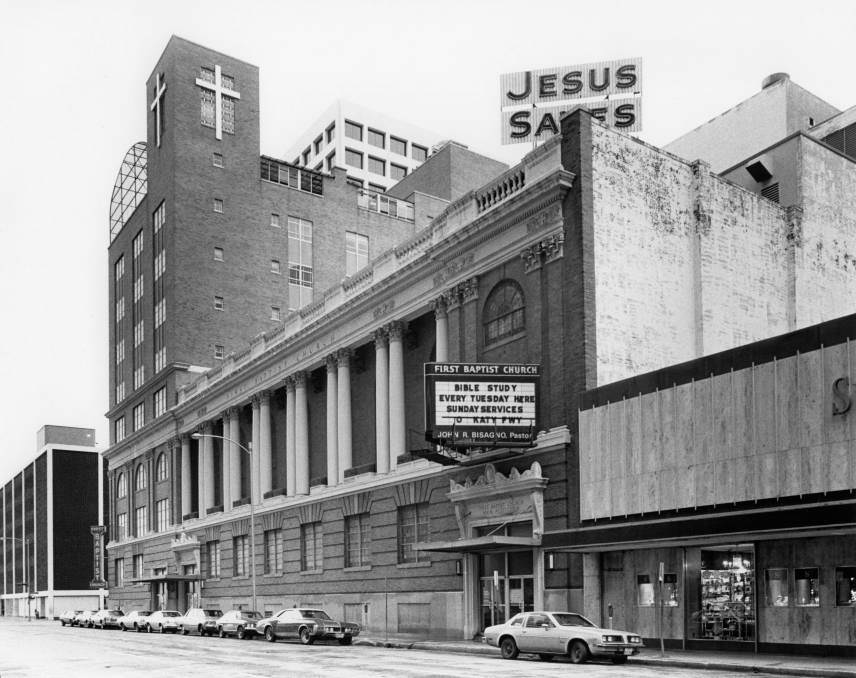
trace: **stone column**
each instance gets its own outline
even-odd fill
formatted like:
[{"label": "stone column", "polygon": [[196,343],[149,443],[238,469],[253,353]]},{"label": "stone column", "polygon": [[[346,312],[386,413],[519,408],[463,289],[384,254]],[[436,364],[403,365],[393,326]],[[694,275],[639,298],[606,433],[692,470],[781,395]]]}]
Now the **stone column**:
[{"label": "stone column", "polygon": [[252,422],[252,439],[248,447],[251,453],[250,458],[250,500],[253,504],[257,504],[261,501],[259,460],[260,454],[260,397],[257,393],[251,400]]},{"label": "stone column", "polygon": [[352,445],[351,389],[350,382],[350,359],[353,351],[346,348],[338,351],[337,355],[338,369],[338,451],[339,455],[338,466],[338,481],[344,481],[344,472],[353,466]]},{"label": "stone column", "polygon": [[309,439],[308,416],[307,387],[307,372],[298,372],[295,377],[295,493],[299,495],[309,494]]},{"label": "stone column", "polygon": [[449,358],[448,333],[448,320],[447,307],[445,299],[442,295],[436,299],[432,304],[435,315],[435,358],[436,362],[447,362]]},{"label": "stone column", "polygon": [[[221,450],[221,476],[222,498],[223,511],[225,512],[230,510],[232,506],[233,494],[232,490],[231,451],[229,442],[220,438]],[[229,423],[228,410],[222,414],[222,426],[223,436],[229,436]]]},{"label": "stone column", "polygon": [[[228,417],[229,432],[226,434],[230,441],[228,441],[230,474],[231,477],[230,482],[233,502],[242,498],[242,458],[246,453],[241,449],[240,442],[240,408],[233,407],[228,409],[227,413]],[[227,511],[232,508],[231,502],[226,508]]]},{"label": "stone column", "polygon": [[338,412],[338,382],[337,365],[335,356],[331,355],[326,358],[326,432],[327,454],[327,486],[334,486],[338,484],[339,480]]},{"label": "stone column", "polygon": [[259,478],[259,489],[258,502],[263,501],[265,493],[271,491],[272,487],[272,445],[270,403],[271,391],[263,391],[259,396],[260,407],[259,412],[260,421],[259,430],[258,447],[254,446],[254,453],[258,456]]},{"label": "stone column", "polygon": [[156,464],[157,458],[153,450],[149,450],[146,454],[147,482],[146,494],[147,498],[147,524],[148,530],[151,534],[156,531],[157,523],[155,503]]},{"label": "stone column", "polygon": [[296,438],[295,415],[296,410],[295,403],[295,383],[294,378],[290,377],[286,380],[286,391],[287,395],[286,406],[286,482],[287,496],[293,496],[296,491],[296,463],[295,444]]},{"label": "stone column", "polygon": [[181,518],[183,522],[185,516],[192,512],[192,499],[191,495],[192,491],[190,439],[187,434],[182,434],[180,438],[181,444]]},{"label": "stone column", "polygon": [[207,509],[214,506],[215,498],[214,450],[213,438],[210,437],[213,431],[213,427],[211,422],[206,422],[203,426],[203,433],[206,437],[201,439],[203,463],[200,468],[204,467],[204,491],[202,495],[204,498],[204,505],[202,502],[199,507],[199,514],[201,518],[207,515]]},{"label": "stone column", "polygon": [[389,469],[389,369],[388,338],[385,330],[379,328],[374,334],[376,356],[375,365],[376,369],[375,380],[376,422],[376,473],[388,473]]},{"label": "stone column", "polygon": [[134,461],[130,460],[126,465],[127,489],[127,504],[128,508],[127,519],[127,537],[133,537],[137,536],[136,527],[136,472]]},{"label": "stone column", "polygon": [[404,322],[397,321],[388,325],[389,347],[389,435],[390,442],[389,459],[389,469],[394,470],[397,465],[397,458],[406,452],[405,394],[404,381],[404,367],[403,346]]}]

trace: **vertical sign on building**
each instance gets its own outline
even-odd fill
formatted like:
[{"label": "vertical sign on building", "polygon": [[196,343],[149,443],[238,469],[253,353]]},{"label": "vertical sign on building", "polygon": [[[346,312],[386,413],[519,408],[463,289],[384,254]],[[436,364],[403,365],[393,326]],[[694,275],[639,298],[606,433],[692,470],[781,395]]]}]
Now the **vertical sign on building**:
[{"label": "vertical sign on building", "polygon": [[502,130],[502,144],[508,144],[544,140],[558,133],[560,119],[563,114],[577,108],[585,108],[595,117],[611,127],[627,132],[641,131],[642,58],[627,59],[501,74],[500,79]]},{"label": "vertical sign on building", "polygon": [[106,527],[101,524],[96,526],[91,526],[90,530],[93,537],[93,577],[90,583],[90,588],[95,589],[107,588],[107,583],[104,577],[104,554],[103,550],[104,542],[104,535],[106,531]]}]

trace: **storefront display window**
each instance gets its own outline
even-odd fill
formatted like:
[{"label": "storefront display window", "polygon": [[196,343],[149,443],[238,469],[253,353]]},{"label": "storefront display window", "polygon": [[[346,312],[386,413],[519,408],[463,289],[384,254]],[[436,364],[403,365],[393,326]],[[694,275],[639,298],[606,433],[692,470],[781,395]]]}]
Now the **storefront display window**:
[{"label": "storefront display window", "polygon": [[856,567],[836,567],[836,606],[856,606]]},{"label": "storefront display window", "polygon": [[663,594],[663,605],[667,607],[678,607],[678,600],[677,575],[674,573],[664,573]]},{"label": "storefront display window", "polygon": [[816,607],[820,605],[819,586],[819,569],[815,567],[809,568],[798,568],[794,570],[795,590],[795,605],[798,607]]},{"label": "storefront display window", "polygon": [[785,568],[771,568],[766,570],[766,605],[769,607],[787,607],[789,603],[788,576],[788,570]]},{"label": "storefront display window", "polygon": [[646,574],[639,574],[637,577],[637,593],[638,605],[641,607],[650,607],[654,606],[655,595],[654,586],[650,579],[650,575]]},{"label": "storefront display window", "polygon": [[698,571],[688,571],[688,585],[699,586],[698,594],[693,593],[691,599],[697,601],[698,609],[690,609],[689,624],[690,637],[715,640],[750,641],[755,638],[754,594],[754,551],[751,544],[738,544],[729,546],[713,546],[693,552],[688,549],[687,554],[688,561],[697,563]]}]

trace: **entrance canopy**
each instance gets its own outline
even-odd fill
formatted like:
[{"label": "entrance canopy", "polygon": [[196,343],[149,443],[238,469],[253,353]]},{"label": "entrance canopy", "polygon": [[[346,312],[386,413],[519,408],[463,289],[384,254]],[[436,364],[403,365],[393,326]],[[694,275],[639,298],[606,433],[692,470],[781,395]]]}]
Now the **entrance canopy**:
[{"label": "entrance canopy", "polygon": [[488,535],[472,538],[447,541],[425,542],[413,545],[413,550],[460,553],[474,553],[494,551],[505,551],[517,549],[525,549],[541,546],[541,539],[534,537],[520,537],[500,535]]}]

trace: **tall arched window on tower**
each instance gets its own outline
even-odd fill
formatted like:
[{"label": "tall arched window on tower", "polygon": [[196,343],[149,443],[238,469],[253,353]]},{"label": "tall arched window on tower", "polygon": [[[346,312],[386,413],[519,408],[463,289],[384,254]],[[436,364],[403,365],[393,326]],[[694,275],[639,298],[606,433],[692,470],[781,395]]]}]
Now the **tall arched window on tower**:
[{"label": "tall arched window on tower", "polygon": [[147,478],[146,467],[144,463],[138,466],[136,470],[135,481],[135,489],[137,491],[146,489],[147,485]]},{"label": "tall arched window on tower", "polygon": [[167,480],[167,469],[166,456],[163,452],[157,457],[156,472],[156,481],[162,481]]},{"label": "tall arched window on tower", "polygon": [[117,481],[117,498],[124,498],[127,494],[127,479],[125,473],[119,473]]},{"label": "tall arched window on tower", "polygon": [[489,295],[483,311],[484,345],[489,346],[509,337],[525,333],[525,307],[523,293],[518,283],[512,280],[507,279],[498,283],[493,289]]}]

